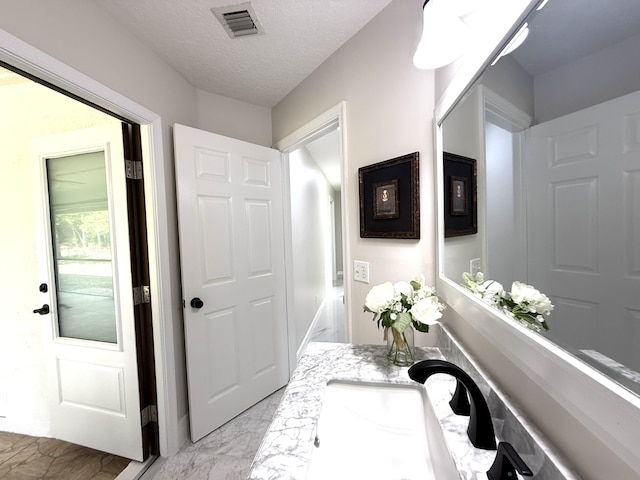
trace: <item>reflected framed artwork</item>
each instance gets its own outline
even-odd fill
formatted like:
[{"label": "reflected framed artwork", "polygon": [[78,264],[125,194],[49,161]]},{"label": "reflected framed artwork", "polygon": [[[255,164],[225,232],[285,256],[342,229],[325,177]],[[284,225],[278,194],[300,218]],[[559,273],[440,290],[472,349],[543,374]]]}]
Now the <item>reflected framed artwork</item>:
[{"label": "reflected framed artwork", "polygon": [[419,202],[419,152],[414,152],[406,155],[363,167],[359,168],[360,230],[360,237],[365,238],[383,238],[420,239],[419,225],[420,221]]},{"label": "reflected framed artwork", "polygon": [[471,158],[447,152],[443,153],[444,191],[444,215],[445,237],[469,235],[477,233],[477,183],[476,160]]}]

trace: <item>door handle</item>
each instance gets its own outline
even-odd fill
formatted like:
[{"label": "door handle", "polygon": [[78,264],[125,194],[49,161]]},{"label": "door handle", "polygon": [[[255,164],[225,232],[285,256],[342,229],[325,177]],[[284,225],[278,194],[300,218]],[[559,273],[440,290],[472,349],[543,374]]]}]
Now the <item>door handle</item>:
[{"label": "door handle", "polygon": [[199,309],[203,307],[204,303],[200,298],[196,297],[190,300],[190,306],[195,309]]},{"label": "door handle", "polygon": [[36,314],[45,315],[49,313],[50,313],[50,308],[48,304],[43,304],[43,306],[41,308],[33,310],[33,313]]}]

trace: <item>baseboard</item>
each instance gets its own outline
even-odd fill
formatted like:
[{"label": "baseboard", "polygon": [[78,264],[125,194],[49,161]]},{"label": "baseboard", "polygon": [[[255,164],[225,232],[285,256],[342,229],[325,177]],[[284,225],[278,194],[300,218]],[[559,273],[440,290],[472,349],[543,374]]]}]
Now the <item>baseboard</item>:
[{"label": "baseboard", "polygon": [[189,416],[187,412],[179,421],[178,424],[178,441],[179,449],[183,447],[185,443],[191,441],[190,437]]},{"label": "baseboard", "polygon": [[307,331],[303,340],[300,346],[297,351],[296,356],[297,361],[299,361],[306,347],[309,342],[309,338],[317,323],[319,318],[320,318],[320,314],[325,307],[326,300],[326,296],[325,296],[315,314],[311,324]]}]

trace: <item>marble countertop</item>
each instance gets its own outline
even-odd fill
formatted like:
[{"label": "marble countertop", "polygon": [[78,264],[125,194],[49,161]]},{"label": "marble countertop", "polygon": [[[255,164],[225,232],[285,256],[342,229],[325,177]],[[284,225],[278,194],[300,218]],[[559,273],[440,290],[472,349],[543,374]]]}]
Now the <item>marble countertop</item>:
[{"label": "marble countertop", "polygon": [[[248,478],[252,480],[302,480],[306,478],[308,465],[313,447],[316,423],[319,416],[326,384],[332,379],[415,384],[408,376],[408,367],[400,367],[390,364],[386,357],[386,347],[377,345],[365,345],[326,343],[309,343],[294,372],[271,424],[256,455]],[[427,392],[444,433],[445,440],[463,480],[486,480],[486,472],[492,464],[496,452],[477,449],[469,441],[466,432],[469,418],[453,414],[448,404],[456,384],[454,379],[446,375],[433,375],[426,382]],[[427,359],[445,359],[438,348],[416,348],[416,361]]]}]

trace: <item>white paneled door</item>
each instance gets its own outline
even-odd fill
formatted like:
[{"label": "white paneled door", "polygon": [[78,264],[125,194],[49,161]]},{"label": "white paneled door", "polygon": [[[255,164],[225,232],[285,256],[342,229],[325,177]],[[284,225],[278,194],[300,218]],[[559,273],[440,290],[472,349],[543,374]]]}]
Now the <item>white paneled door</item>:
[{"label": "white paneled door", "polygon": [[181,262],[191,435],[192,440],[196,441],[287,383],[289,376],[285,292],[282,181],[281,155],[279,151],[180,125],[174,125]]},{"label": "white paneled door", "polygon": [[637,346],[640,339],[640,191],[640,93],[634,93],[536,126],[531,129],[527,152],[527,194],[529,258],[529,281],[555,299],[556,306],[551,319],[551,335],[581,349],[592,349],[640,371],[640,354]]},{"label": "white paneled door", "polygon": [[42,321],[45,333],[49,406],[51,418],[51,432],[53,437],[139,461],[144,457],[143,447],[128,225],[125,168],[121,125],[117,122],[113,127],[99,127],[32,139],[31,146],[34,186],[38,268],[42,284],[33,286],[39,293],[41,303],[34,311]]}]

